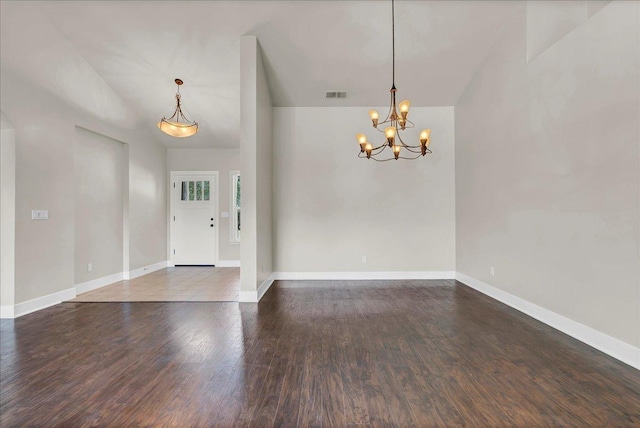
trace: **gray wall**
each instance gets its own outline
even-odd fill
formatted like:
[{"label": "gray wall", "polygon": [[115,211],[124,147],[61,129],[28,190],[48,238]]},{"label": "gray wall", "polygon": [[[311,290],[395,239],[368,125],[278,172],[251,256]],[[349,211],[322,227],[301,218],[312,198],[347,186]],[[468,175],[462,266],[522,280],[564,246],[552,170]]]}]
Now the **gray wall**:
[{"label": "gray wall", "polygon": [[256,36],[243,36],[241,40],[241,151],[242,190],[241,195],[242,203],[241,288],[241,298],[256,292],[258,288],[272,273],[272,212],[271,208],[272,190],[272,151],[273,147],[272,136],[272,104],[263,64],[261,51]]},{"label": "gray wall", "polygon": [[[74,224],[75,242],[75,266],[74,283],[78,284],[91,280],[118,273],[123,271],[123,263],[124,185],[125,169],[127,165],[126,147],[123,143],[81,128],[76,128],[75,137],[75,171],[74,178],[75,200],[75,220]],[[92,271],[88,272],[88,263],[92,263]]]},{"label": "gray wall", "polygon": [[[358,158],[359,148],[355,136],[363,131],[373,143],[381,144],[385,136],[371,127],[367,108],[310,108],[274,108],[274,115],[274,184],[275,270],[279,272],[455,271],[454,107],[411,108],[410,119],[417,124],[415,129],[407,130],[405,139],[408,144],[419,144],[418,136],[421,129],[432,128],[432,154],[412,161],[401,160],[382,163]],[[368,263],[362,263],[362,256],[366,256]],[[386,107],[380,107],[378,111],[386,111]]]},{"label": "gray wall", "polygon": [[273,194],[272,189],[273,151],[273,114],[272,101],[263,63],[262,51],[258,42],[256,55],[257,69],[257,86],[256,95],[257,99],[256,142],[256,182],[257,196],[256,200],[257,262],[257,279],[256,284],[258,288],[273,272],[273,234],[272,228],[273,224],[272,207]]},{"label": "gray wall", "polygon": [[[457,271],[635,346],[640,345],[639,246],[639,139],[639,14],[637,2],[614,2],[575,21],[574,28],[562,28],[554,44],[543,37],[532,38],[531,31],[552,31],[548,25],[527,17],[527,2],[514,3],[514,16],[495,47],[470,83],[456,106],[456,205]],[[527,63],[527,29],[531,40],[536,41],[533,58]],[[548,47],[540,52],[540,39]],[[495,268],[495,276],[489,275],[491,265]]]},{"label": "gray wall", "polygon": [[15,141],[15,130],[4,113],[0,112],[0,237],[0,307],[11,308],[14,304],[15,256],[15,152],[16,148]]},{"label": "gray wall", "polygon": [[[16,144],[16,193],[15,304],[72,288],[75,284],[75,218],[74,185],[75,131],[76,125],[129,144],[129,195],[131,199],[128,225],[131,247],[128,263],[131,269],[166,260],[166,149],[140,126],[124,129],[112,122],[94,116],[78,108],[66,104],[57,97],[11,73],[3,70],[1,74],[2,109],[15,128]],[[31,220],[31,209],[49,209],[49,220],[42,221]]]}]

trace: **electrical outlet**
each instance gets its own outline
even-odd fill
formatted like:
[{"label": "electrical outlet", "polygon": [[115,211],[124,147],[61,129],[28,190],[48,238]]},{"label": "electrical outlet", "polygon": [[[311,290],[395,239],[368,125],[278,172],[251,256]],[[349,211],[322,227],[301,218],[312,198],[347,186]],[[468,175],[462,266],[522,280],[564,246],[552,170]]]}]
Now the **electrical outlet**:
[{"label": "electrical outlet", "polygon": [[87,267],[87,271],[90,272],[92,271],[92,263],[88,263]]},{"label": "electrical outlet", "polygon": [[493,266],[491,266],[489,272],[491,276],[495,276],[495,270]]},{"label": "electrical outlet", "polygon": [[362,263],[367,263],[367,259],[366,256],[362,256],[361,261],[362,259]]},{"label": "electrical outlet", "polygon": [[32,210],[32,220],[48,220],[48,210]]}]

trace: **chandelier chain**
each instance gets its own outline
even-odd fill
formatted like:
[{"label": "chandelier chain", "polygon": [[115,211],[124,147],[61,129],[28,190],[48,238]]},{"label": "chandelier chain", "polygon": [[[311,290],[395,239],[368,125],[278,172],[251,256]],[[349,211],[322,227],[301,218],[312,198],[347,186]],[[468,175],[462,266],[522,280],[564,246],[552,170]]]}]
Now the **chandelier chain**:
[{"label": "chandelier chain", "polygon": [[394,0],[392,0],[392,87],[395,88],[395,27],[394,6]]}]

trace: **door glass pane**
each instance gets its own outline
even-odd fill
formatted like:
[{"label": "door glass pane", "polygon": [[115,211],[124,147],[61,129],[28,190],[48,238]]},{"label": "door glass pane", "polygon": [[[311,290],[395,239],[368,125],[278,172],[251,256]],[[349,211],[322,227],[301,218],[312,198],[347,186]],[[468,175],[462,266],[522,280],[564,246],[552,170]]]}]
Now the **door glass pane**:
[{"label": "door glass pane", "polygon": [[233,193],[231,202],[232,206],[231,208],[233,212],[232,216],[233,226],[233,232],[231,236],[232,242],[240,242],[241,226],[241,178],[240,174],[233,174],[233,178],[232,189]]},{"label": "door glass pane", "polygon": [[236,181],[236,207],[240,207],[241,205],[240,200],[241,202],[241,184],[240,177],[238,174]]},{"label": "door glass pane", "polygon": [[204,181],[203,198],[203,200],[207,201],[210,200],[210,182],[208,181]]},{"label": "door glass pane", "polygon": [[202,181],[197,181],[196,184],[196,200],[202,200]]},{"label": "door glass pane", "polygon": [[186,201],[188,197],[188,195],[187,182],[183,181],[182,180],[181,187],[181,199],[182,201]]},{"label": "door glass pane", "polygon": [[189,200],[192,201],[194,200],[195,189],[194,188],[194,183],[195,182],[191,181],[189,183]]}]

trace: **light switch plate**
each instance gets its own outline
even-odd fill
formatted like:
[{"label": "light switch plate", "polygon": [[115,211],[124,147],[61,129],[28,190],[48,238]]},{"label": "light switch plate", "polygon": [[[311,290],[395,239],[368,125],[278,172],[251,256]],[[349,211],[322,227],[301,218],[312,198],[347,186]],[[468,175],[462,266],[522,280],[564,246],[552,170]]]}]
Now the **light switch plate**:
[{"label": "light switch plate", "polygon": [[35,220],[48,220],[48,210],[32,210],[32,219]]},{"label": "light switch plate", "polygon": [[228,218],[229,216],[229,212],[221,212],[221,218]]}]

